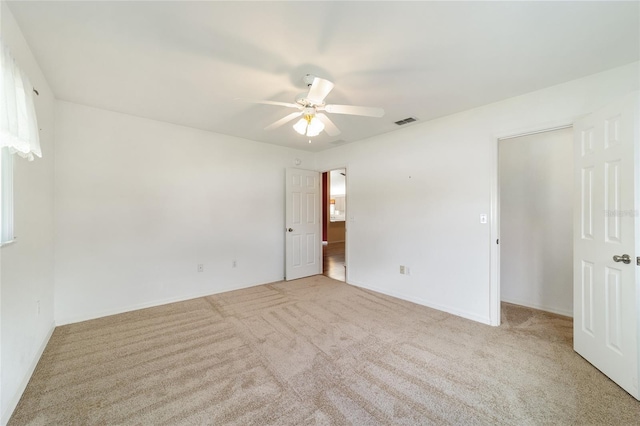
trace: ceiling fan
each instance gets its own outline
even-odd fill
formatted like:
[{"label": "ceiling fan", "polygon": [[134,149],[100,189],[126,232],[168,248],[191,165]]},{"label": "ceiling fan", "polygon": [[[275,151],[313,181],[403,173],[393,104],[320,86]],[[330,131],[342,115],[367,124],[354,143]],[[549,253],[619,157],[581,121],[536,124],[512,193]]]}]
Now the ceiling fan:
[{"label": "ceiling fan", "polygon": [[291,103],[263,100],[248,100],[248,102],[294,108],[298,110],[280,119],[266,127],[265,130],[271,130],[279,127],[301,116],[293,127],[299,134],[311,137],[319,135],[324,130],[329,136],[335,136],[342,133],[324,112],[330,113],[354,115],[373,117],[382,117],[386,112],[381,108],[346,105],[334,105],[325,103],[326,96],[330,93],[334,86],[331,81],[308,74],[302,78],[309,89],[308,93],[301,93],[296,98],[295,103]]}]

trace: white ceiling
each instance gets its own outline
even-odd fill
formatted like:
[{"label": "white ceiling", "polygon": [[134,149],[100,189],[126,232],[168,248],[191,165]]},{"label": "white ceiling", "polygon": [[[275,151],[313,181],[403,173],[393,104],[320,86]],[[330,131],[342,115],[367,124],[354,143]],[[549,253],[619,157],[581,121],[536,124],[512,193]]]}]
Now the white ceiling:
[{"label": "white ceiling", "polygon": [[[184,2],[143,1],[88,2],[26,1],[8,3],[57,98],[87,105],[269,143],[316,151],[398,129],[393,122],[411,115],[425,121],[630,63],[639,59],[639,2]],[[332,138],[323,133],[310,143],[291,128],[292,123],[268,132],[262,128],[293,111],[282,107],[242,103],[234,98],[264,99],[291,102],[304,88],[301,77],[308,72],[333,81],[336,86],[327,99],[328,103],[384,107],[387,113],[383,118],[330,115],[343,134]]]}]

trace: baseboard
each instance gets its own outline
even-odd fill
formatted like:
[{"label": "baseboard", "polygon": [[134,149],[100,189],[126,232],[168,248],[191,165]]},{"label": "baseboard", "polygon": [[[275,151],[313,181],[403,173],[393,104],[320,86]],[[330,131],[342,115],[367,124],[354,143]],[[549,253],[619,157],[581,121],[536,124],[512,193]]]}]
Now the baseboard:
[{"label": "baseboard", "polygon": [[507,298],[501,298],[501,301],[508,303],[527,307],[556,314],[573,318],[573,311],[551,307],[546,306],[520,300]]},{"label": "baseboard", "polygon": [[467,319],[487,325],[491,325],[489,317],[485,317],[472,313],[456,309],[449,306],[438,304],[416,297],[367,285],[363,283],[350,281],[346,283],[359,287],[370,290],[390,296],[441,311]]},{"label": "baseboard", "polygon": [[133,311],[143,309],[179,302],[185,301],[217,294],[271,283],[275,281],[269,281],[264,283],[257,283],[245,284],[223,288],[212,292],[211,290],[198,293],[193,293],[181,296],[137,304],[111,310],[102,311],[95,313],[70,317],[56,318],[56,326],[66,325],[105,317]]},{"label": "baseboard", "polygon": [[12,397],[4,413],[2,413],[1,422],[3,426],[7,424],[10,418],[18,404],[24,392],[47,345],[55,329],[55,324],[52,322],[50,329],[31,362],[31,364],[24,377],[17,392]]}]

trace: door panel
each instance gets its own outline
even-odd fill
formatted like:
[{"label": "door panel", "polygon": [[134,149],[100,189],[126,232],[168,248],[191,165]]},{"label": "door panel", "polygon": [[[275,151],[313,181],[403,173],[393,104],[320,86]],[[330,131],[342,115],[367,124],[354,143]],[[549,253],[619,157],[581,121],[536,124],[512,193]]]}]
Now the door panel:
[{"label": "door panel", "polygon": [[581,170],[582,178],[582,209],[581,213],[582,233],[583,239],[593,239],[593,181],[594,167],[586,167]]},{"label": "door panel", "polygon": [[[620,198],[620,161],[605,162],[605,212],[617,212],[621,211]],[[621,243],[620,229],[621,225],[620,215],[605,214],[605,238],[608,243]]]},{"label": "door panel", "polygon": [[605,295],[606,343],[608,347],[619,355],[623,356],[621,339],[622,333],[621,315],[622,311],[621,300],[621,278],[622,270],[606,267],[605,270],[606,279],[605,286]]},{"label": "door panel", "polygon": [[320,190],[320,176],[319,172],[297,169],[286,169],[286,224],[285,253],[286,257],[285,274],[286,280],[291,280],[322,273],[321,255]]},{"label": "door panel", "polygon": [[[638,94],[634,93],[580,120],[575,126],[575,185],[576,193],[574,229],[574,349],[633,396],[638,399],[639,332],[638,323],[639,275],[635,260],[640,253],[640,220],[638,213],[640,185],[638,181]],[[614,256],[626,254],[634,261],[627,264],[614,260]]]},{"label": "door panel", "polygon": [[582,260],[583,269],[582,267],[583,274],[581,278],[582,284],[582,302],[581,306],[582,310],[582,331],[593,337],[593,329],[594,331],[593,319],[593,263]]}]

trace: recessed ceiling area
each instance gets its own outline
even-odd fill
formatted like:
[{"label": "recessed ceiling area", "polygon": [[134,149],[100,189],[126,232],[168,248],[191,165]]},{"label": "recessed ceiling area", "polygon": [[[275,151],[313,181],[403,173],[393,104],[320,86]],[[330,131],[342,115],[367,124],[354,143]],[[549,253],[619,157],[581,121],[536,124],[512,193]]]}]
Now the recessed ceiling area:
[{"label": "recessed ceiling area", "polygon": [[[86,2],[7,2],[58,99],[257,141],[313,151],[318,151],[399,129],[395,121],[418,116],[421,122],[526,93],[639,60],[639,2],[267,2]],[[310,73],[336,83],[326,103],[382,107],[387,113],[381,118],[332,114],[331,118],[343,133],[332,138],[323,132],[311,141],[295,132],[289,124],[270,131],[263,128],[289,113],[286,108],[240,102],[237,98],[293,102],[306,89],[302,76]]]}]

